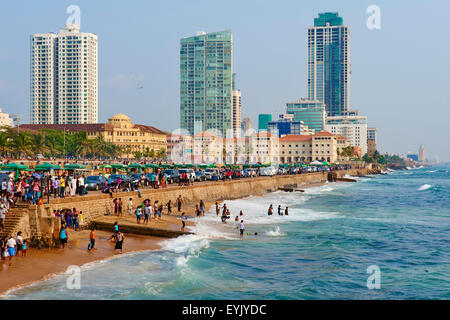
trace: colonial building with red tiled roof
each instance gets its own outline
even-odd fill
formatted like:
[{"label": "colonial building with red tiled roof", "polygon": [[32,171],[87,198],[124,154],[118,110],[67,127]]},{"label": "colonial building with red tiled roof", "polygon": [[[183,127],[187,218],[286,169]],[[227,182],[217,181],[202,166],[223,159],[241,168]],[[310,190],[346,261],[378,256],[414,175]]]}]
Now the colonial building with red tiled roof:
[{"label": "colonial building with red tiled roof", "polygon": [[13,129],[16,130],[25,130],[37,132],[46,129],[65,131],[69,133],[79,132],[83,131],[87,133],[88,138],[94,139],[101,135],[106,141],[122,147],[123,152],[122,156],[125,157],[132,155],[137,151],[143,152],[153,150],[157,153],[163,149],[166,150],[167,146],[166,133],[152,126],[133,124],[130,118],[123,114],[119,113],[108,119],[108,123],[86,124],[23,124]]},{"label": "colonial building with red tiled roof", "polygon": [[340,160],[344,160],[340,156],[340,151],[344,148],[349,145],[348,140],[343,137],[344,136],[335,135],[327,131],[321,131],[313,135],[287,135],[279,139],[280,150],[279,155],[280,159],[280,163],[293,163],[319,161],[326,161],[332,163],[338,162]]}]

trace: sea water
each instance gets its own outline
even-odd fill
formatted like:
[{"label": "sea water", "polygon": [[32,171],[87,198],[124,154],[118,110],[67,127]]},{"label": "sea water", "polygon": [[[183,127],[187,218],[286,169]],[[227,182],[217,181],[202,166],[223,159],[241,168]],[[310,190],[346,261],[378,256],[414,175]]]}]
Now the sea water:
[{"label": "sea water", "polygon": [[[205,217],[196,218],[195,234],[165,241],[161,250],[126,254],[82,266],[80,289],[67,289],[67,276],[63,275],[9,292],[4,298],[15,299],[446,299],[450,298],[450,196],[450,166],[440,166],[393,172],[389,174],[357,179],[358,183],[328,183],[324,186],[309,188],[303,192],[278,192],[236,200],[225,201],[233,216],[223,225],[212,207]],[[379,268],[379,289],[368,289],[369,266]],[[246,235],[241,238],[234,218],[242,209]],[[278,216],[277,206],[289,207],[289,216]],[[267,216],[267,210],[272,203],[275,215]]]}]

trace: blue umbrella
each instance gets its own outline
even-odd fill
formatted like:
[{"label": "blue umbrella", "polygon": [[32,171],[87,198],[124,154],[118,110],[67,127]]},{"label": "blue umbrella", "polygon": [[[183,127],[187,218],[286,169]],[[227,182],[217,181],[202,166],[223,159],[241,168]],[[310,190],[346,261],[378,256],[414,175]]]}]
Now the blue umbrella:
[{"label": "blue umbrella", "polygon": [[37,178],[35,179],[40,179],[41,177],[41,175],[37,173],[34,172],[32,175],[32,177]]}]

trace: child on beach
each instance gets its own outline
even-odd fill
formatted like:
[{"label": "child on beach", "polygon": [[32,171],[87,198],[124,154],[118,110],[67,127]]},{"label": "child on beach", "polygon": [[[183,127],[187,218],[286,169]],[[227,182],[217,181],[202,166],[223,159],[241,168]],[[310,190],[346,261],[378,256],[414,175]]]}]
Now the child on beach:
[{"label": "child on beach", "polygon": [[92,250],[93,248],[94,250],[95,242],[95,238],[96,240],[95,233],[95,228],[92,228],[90,234],[90,241],[88,247],[88,251]]},{"label": "child on beach", "polygon": [[22,256],[25,257],[27,252],[27,242],[25,241],[23,242],[22,251]]},{"label": "child on beach", "polygon": [[136,208],[136,212],[135,212],[137,220],[137,224],[140,224],[140,222],[142,215],[142,207],[138,206],[140,207]]},{"label": "child on beach", "polygon": [[65,247],[66,242],[67,244],[68,238],[68,234],[65,226],[63,225],[60,232],[60,240],[62,247],[63,250]]},{"label": "child on beach", "polygon": [[184,231],[185,225],[185,221],[187,220],[187,216],[186,218],[184,211],[181,215],[180,219],[182,223],[181,231]]}]

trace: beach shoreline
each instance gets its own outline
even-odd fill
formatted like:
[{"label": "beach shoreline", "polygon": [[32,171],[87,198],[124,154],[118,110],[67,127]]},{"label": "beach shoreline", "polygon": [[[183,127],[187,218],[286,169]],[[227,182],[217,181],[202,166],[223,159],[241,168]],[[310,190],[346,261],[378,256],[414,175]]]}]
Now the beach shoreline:
[{"label": "beach shoreline", "polygon": [[[68,245],[64,250],[56,248],[46,249],[28,249],[27,257],[15,257],[12,266],[8,266],[8,260],[0,264],[0,276],[2,280],[0,283],[0,297],[6,298],[9,292],[35,284],[49,279],[57,275],[64,274],[69,266],[75,265],[80,267],[86,264],[98,262],[120,256],[120,253],[114,251],[114,246],[110,239],[113,232],[96,230],[96,249],[92,252],[88,252],[87,248],[89,241],[89,230],[85,230],[77,231],[69,230],[69,240]],[[122,254],[149,251],[154,251],[162,248],[162,243],[169,238],[167,238],[144,235],[125,234],[124,250]],[[183,207],[181,211],[191,218],[195,217],[195,204],[191,203],[186,203]],[[318,187],[326,184],[326,182],[321,183],[305,183],[300,188],[307,188]],[[211,208],[215,206],[216,201],[209,201],[205,200],[205,212],[208,212]],[[174,207],[174,212],[171,216],[163,215],[163,220],[166,216],[176,218],[179,214]],[[190,218],[187,222],[187,231],[194,223]],[[177,228],[182,226],[175,225],[175,220],[171,224],[171,228]],[[225,200],[217,201],[220,205],[228,200],[234,200],[230,198]],[[262,196],[267,193],[255,194],[252,196]]]}]

